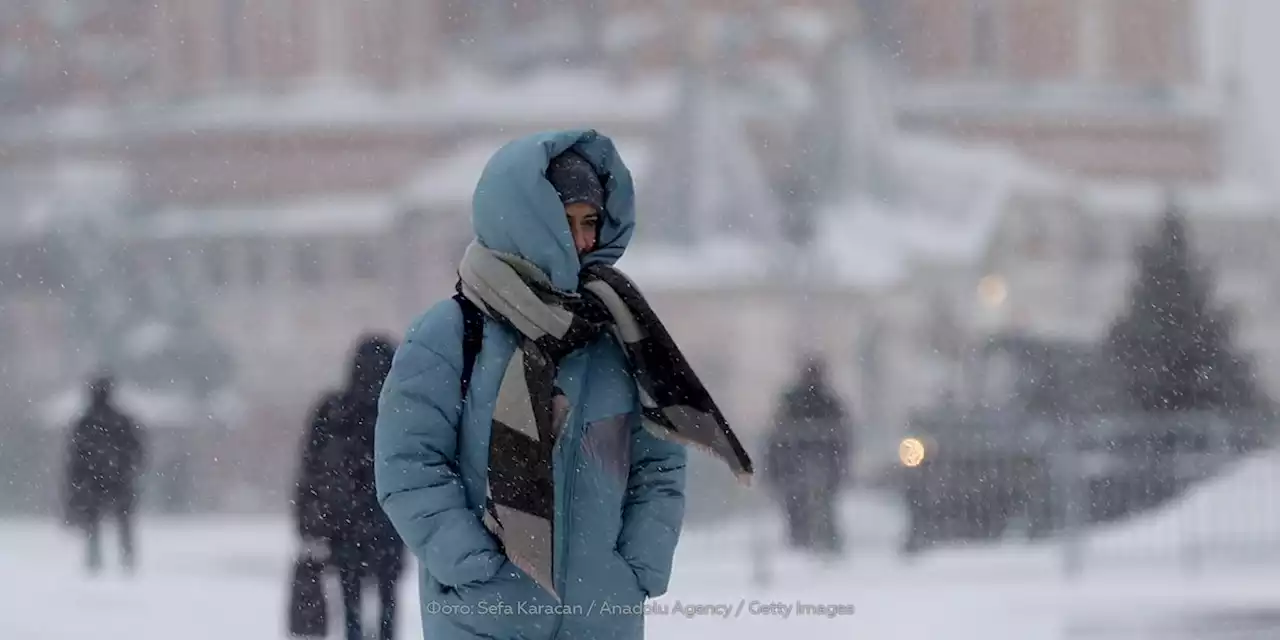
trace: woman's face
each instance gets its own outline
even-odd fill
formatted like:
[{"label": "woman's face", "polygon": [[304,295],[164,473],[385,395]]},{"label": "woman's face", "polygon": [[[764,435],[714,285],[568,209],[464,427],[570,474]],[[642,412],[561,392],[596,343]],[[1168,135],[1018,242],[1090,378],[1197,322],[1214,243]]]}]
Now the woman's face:
[{"label": "woman's face", "polygon": [[577,253],[580,257],[594,249],[597,241],[600,221],[599,213],[593,205],[586,203],[574,203],[565,206],[566,215]]}]

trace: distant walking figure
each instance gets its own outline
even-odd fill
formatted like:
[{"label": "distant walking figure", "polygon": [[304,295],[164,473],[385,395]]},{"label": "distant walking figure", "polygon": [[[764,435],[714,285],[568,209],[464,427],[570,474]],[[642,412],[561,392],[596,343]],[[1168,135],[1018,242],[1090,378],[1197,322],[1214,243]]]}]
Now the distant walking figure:
[{"label": "distant walking figure", "polygon": [[390,338],[368,334],[359,341],[352,356],[346,388],[326,394],[320,401],[304,455],[298,495],[298,529],[304,540],[322,540],[328,549],[328,564],[337,569],[342,594],[346,640],[363,640],[362,599],[367,587],[375,586],[381,610],[378,626],[378,640],[393,640],[395,633],[396,589],[404,568],[405,544],[377,501],[374,472],[374,437],[381,386],[389,373],[396,346]]},{"label": "distant walking figure", "polygon": [[127,570],[133,570],[136,562],[133,522],[133,511],[136,500],[136,482],[144,463],[145,446],[142,428],[113,404],[114,383],[110,375],[100,375],[89,382],[90,403],[85,412],[72,427],[68,445],[66,468],[66,514],[69,523],[83,529],[87,537],[87,568],[92,573],[99,571],[102,565],[101,522],[105,516],[111,515],[119,526],[122,563]]},{"label": "distant walking figure", "polygon": [[853,432],[844,407],[827,382],[823,362],[812,356],[805,364],[798,380],[782,397],[765,458],[765,479],[784,508],[790,544],[793,548],[821,553],[840,553],[843,547],[842,535],[839,529],[836,502],[839,490],[845,487],[850,476],[850,462],[853,446]]}]

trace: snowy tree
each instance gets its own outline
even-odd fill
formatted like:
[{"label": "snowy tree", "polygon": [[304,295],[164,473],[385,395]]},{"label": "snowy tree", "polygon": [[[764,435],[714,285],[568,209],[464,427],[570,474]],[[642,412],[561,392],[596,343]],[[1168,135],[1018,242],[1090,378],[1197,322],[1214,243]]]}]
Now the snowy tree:
[{"label": "snowy tree", "polygon": [[1138,409],[1151,412],[1258,408],[1267,401],[1255,384],[1251,364],[1232,349],[1232,320],[1225,310],[1211,307],[1212,277],[1208,270],[1198,263],[1189,246],[1184,217],[1175,205],[1170,202],[1152,240],[1136,249],[1137,276],[1131,290],[1129,310],[1115,321],[1109,333],[1109,345],[1129,399]]}]

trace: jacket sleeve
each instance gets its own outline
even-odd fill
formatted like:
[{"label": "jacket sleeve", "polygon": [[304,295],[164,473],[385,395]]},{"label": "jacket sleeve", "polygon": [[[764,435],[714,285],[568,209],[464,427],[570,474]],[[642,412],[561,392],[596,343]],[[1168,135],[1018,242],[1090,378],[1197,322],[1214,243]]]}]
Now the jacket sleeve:
[{"label": "jacket sleeve", "polygon": [[675,551],[681,532],[685,508],[686,450],[684,446],[658,437],[642,426],[642,420],[636,419],[633,427],[632,458],[618,551],[635,573],[641,588],[647,596],[655,598],[664,594],[668,587]]},{"label": "jacket sleeve", "polygon": [[427,312],[409,331],[397,352],[381,395],[375,434],[375,480],[380,504],[397,531],[431,576],[444,585],[456,586],[488,580],[496,574],[505,560],[497,544],[468,505],[458,471],[457,437],[461,413],[462,315],[451,299]]}]

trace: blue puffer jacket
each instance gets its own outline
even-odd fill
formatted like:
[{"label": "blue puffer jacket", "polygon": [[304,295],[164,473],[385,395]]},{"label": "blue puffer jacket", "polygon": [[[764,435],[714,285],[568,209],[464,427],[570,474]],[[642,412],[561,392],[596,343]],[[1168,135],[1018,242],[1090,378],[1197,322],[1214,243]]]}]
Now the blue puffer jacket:
[{"label": "blue puffer jacket", "polygon": [[[466,403],[461,402],[462,316],[455,300],[444,300],[416,320],[407,333],[382,392],[376,432],[376,482],[381,505],[419,561],[424,636],[430,639],[626,640],[643,638],[643,599],[665,593],[683,517],[686,452],[682,447],[653,437],[640,426],[638,397],[620,347],[609,334],[563,359],[557,381],[574,406],[557,444],[554,471],[556,494],[556,586],[565,599],[561,604],[506,559],[482,523],[491,417],[502,374],[517,345],[517,334],[493,321],[487,322]],[[560,200],[543,174],[551,158],[572,147],[606,176],[607,213],[600,229],[600,247],[585,260],[615,262],[625,249],[635,222],[632,178],[609,139],[592,131],[567,131],[533,135],[511,142],[496,153],[483,172],[473,198],[473,226],[480,242],[495,250],[519,255],[539,265],[560,289],[576,290],[580,266]]]}]

